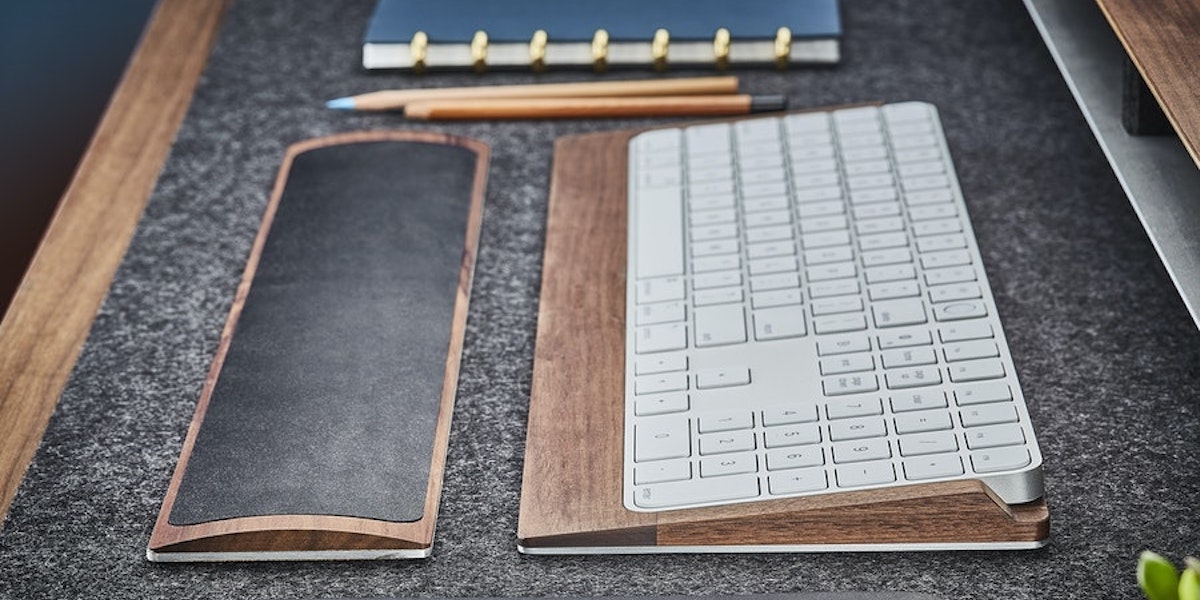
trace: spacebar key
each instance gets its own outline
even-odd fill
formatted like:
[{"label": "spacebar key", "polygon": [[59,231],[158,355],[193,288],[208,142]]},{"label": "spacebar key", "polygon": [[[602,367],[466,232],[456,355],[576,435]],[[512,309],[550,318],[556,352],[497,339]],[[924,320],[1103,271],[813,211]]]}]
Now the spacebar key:
[{"label": "spacebar key", "polygon": [[638,487],[635,493],[635,505],[644,508],[665,508],[678,506],[730,501],[755,497],[759,495],[758,477],[754,474],[747,474],[662,483]]},{"label": "spacebar key", "polygon": [[683,275],[683,225],[682,192],[679,188],[666,187],[638,191],[636,198],[636,275],[638,279],[679,275]]}]

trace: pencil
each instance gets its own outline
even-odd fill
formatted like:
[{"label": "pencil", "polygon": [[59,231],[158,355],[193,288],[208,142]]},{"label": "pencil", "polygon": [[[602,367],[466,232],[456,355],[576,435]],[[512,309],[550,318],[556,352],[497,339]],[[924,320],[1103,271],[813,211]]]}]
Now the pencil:
[{"label": "pencil", "polygon": [[405,107],[405,117],[417,120],[481,120],[637,117],[703,116],[722,116],[784,110],[786,106],[786,99],[780,95],[756,96],[741,94],[735,95],[574,98],[515,98],[480,100],[444,100],[413,102]]},{"label": "pencil", "polygon": [[541,84],[410,89],[402,90],[385,90],[331,100],[326,104],[328,108],[351,110],[376,111],[400,110],[410,102],[447,99],[471,99],[553,97],[665,96],[708,94],[732,94],[738,91],[738,79],[734,76],[707,77]]}]

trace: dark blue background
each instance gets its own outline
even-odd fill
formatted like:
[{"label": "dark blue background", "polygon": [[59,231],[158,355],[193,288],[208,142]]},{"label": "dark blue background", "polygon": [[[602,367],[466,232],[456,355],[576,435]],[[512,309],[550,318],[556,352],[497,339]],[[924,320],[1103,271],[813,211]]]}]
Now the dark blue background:
[{"label": "dark blue background", "polygon": [[86,0],[40,0],[36,2],[0,3],[0,311],[5,310],[46,226],[83,153],[134,48],[154,4],[153,0],[122,0],[118,2],[93,2]]}]

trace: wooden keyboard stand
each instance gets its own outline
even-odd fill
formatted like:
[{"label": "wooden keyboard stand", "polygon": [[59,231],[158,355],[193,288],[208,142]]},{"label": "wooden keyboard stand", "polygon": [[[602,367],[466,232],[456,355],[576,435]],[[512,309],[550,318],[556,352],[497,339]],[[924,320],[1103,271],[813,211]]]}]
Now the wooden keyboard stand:
[{"label": "wooden keyboard stand", "polygon": [[518,532],[519,550],[529,554],[570,554],[652,552],[885,550],[890,549],[1012,549],[1041,547],[1049,538],[1049,515],[1044,499],[1016,506],[1004,505],[983,483],[971,481],[916,485],[880,491],[867,491],[653,513],[628,512],[622,505],[624,312],[625,300],[627,143],[637,130],[563,137],[556,144],[548,212],[547,231]]}]

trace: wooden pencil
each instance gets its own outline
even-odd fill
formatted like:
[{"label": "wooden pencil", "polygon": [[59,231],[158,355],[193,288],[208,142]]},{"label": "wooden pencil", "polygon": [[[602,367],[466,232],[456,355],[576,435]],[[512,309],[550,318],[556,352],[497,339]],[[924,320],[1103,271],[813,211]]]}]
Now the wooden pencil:
[{"label": "wooden pencil", "polygon": [[631,80],[541,84],[384,90],[332,100],[327,103],[328,108],[369,111],[386,111],[402,109],[411,102],[456,99],[528,98],[643,96],[668,96],[734,94],[738,89],[738,79],[734,76]]},{"label": "wooden pencil", "polygon": [[703,116],[739,115],[757,112],[784,110],[786,103],[782,96],[755,96],[739,94],[735,95],[617,97],[583,98],[514,98],[479,100],[438,100],[414,102],[405,106],[405,117],[417,120],[484,120],[637,117]]}]

